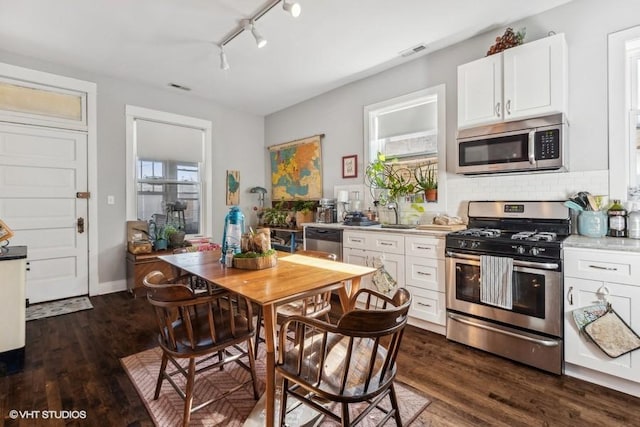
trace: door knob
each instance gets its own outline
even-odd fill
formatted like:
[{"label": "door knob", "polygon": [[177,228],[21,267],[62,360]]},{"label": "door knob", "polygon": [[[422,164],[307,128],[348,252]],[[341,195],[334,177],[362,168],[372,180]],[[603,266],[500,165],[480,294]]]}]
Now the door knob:
[{"label": "door knob", "polygon": [[80,217],[77,220],[77,229],[78,233],[82,234],[84,231],[84,218]]}]

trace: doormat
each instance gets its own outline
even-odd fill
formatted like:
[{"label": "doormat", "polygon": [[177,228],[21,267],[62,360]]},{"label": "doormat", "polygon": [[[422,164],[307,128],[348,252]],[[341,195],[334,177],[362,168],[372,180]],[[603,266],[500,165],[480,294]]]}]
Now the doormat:
[{"label": "doormat", "polygon": [[[153,400],[162,354],[162,350],[157,347],[120,359],[124,368],[144,403],[156,426],[180,425],[182,421],[184,402],[169,383],[164,380],[158,400]],[[250,383],[242,389],[193,413],[189,424],[195,426],[243,426],[251,415],[251,422],[255,415],[257,402],[253,398],[252,387]],[[250,375],[248,371],[233,363],[225,366],[224,370],[214,370],[196,377],[194,395],[194,405],[217,395],[248,379]],[[395,386],[402,422],[408,427],[431,402],[422,393],[396,380]],[[256,368],[259,386],[259,393],[263,393],[265,389],[264,379],[266,375],[266,354],[262,348],[256,360]],[[337,424],[330,420],[318,420],[312,423],[287,422],[293,426],[308,425],[333,426]],[[372,412],[360,425],[364,427],[376,425],[379,420],[376,410]],[[184,388],[184,378],[179,375],[173,378],[180,386]],[[305,420],[314,419],[313,416],[305,415]],[[394,421],[390,420],[387,425],[395,425]],[[258,425],[264,424],[260,418]]]},{"label": "doormat", "polygon": [[85,310],[92,309],[93,307],[88,297],[84,296],[82,297],[78,297],[42,303],[34,304],[26,308],[26,321],[34,320],[42,318],[51,317],[75,312]]}]

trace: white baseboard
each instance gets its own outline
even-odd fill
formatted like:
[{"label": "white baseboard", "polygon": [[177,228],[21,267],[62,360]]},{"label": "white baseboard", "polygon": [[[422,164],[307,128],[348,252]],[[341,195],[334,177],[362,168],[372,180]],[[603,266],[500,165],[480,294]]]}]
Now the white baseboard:
[{"label": "white baseboard", "polygon": [[101,295],[111,293],[123,291],[127,290],[127,285],[125,280],[126,279],[108,282],[100,282],[98,285],[98,290],[97,294],[91,296]]}]

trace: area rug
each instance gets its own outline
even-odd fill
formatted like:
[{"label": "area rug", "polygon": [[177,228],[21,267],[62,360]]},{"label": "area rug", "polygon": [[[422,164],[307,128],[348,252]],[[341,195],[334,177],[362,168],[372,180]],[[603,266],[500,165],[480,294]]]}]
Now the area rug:
[{"label": "area rug", "polygon": [[[167,381],[164,380],[159,399],[153,400],[162,351],[157,347],[121,359],[121,363],[145,404],[155,424],[159,427],[180,425],[183,413],[183,401]],[[256,406],[250,383],[245,388],[192,414],[190,426],[220,426],[231,427],[242,426]],[[213,370],[196,378],[194,396],[194,405],[211,397],[218,395],[249,378],[249,373],[235,364],[228,364],[223,371]],[[403,424],[408,426],[431,402],[419,392],[407,385],[396,382],[396,390]],[[264,393],[265,364],[265,352],[261,351],[256,361],[256,368],[259,380],[259,392]],[[287,418],[287,424],[291,427],[298,427],[302,424],[328,426],[337,425],[330,420],[300,423]],[[374,411],[359,425],[365,427],[376,424],[381,414]],[[180,376],[175,376],[177,383],[184,387],[184,379]],[[313,419],[317,421],[317,417],[304,416],[305,420]],[[387,425],[396,425],[392,419]]]},{"label": "area rug", "polygon": [[76,297],[67,299],[42,303],[30,305],[30,306],[26,308],[26,321],[34,320],[42,318],[57,316],[84,310],[92,309],[93,307],[88,297]]}]

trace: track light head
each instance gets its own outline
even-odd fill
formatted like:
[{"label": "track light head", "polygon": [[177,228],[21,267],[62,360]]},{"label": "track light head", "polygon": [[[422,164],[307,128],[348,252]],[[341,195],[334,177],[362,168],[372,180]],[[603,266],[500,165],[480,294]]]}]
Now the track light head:
[{"label": "track light head", "polygon": [[290,3],[286,0],[283,0],[283,9],[290,14],[291,14],[292,17],[296,18],[300,15],[301,11],[301,7],[299,3],[298,2],[294,2]]},{"label": "track light head", "polygon": [[243,20],[244,25],[243,23],[244,29],[246,31],[250,31],[252,34],[255,40],[258,47],[258,48],[262,48],[263,47],[267,44],[267,40],[260,35],[255,26],[255,23],[251,20]]},{"label": "track light head", "polygon": [[220,55],[220,69],[225,71],[228,70],[229,70],[230,66],[227,59],[225,51],[223,46],[221,46]]}]

